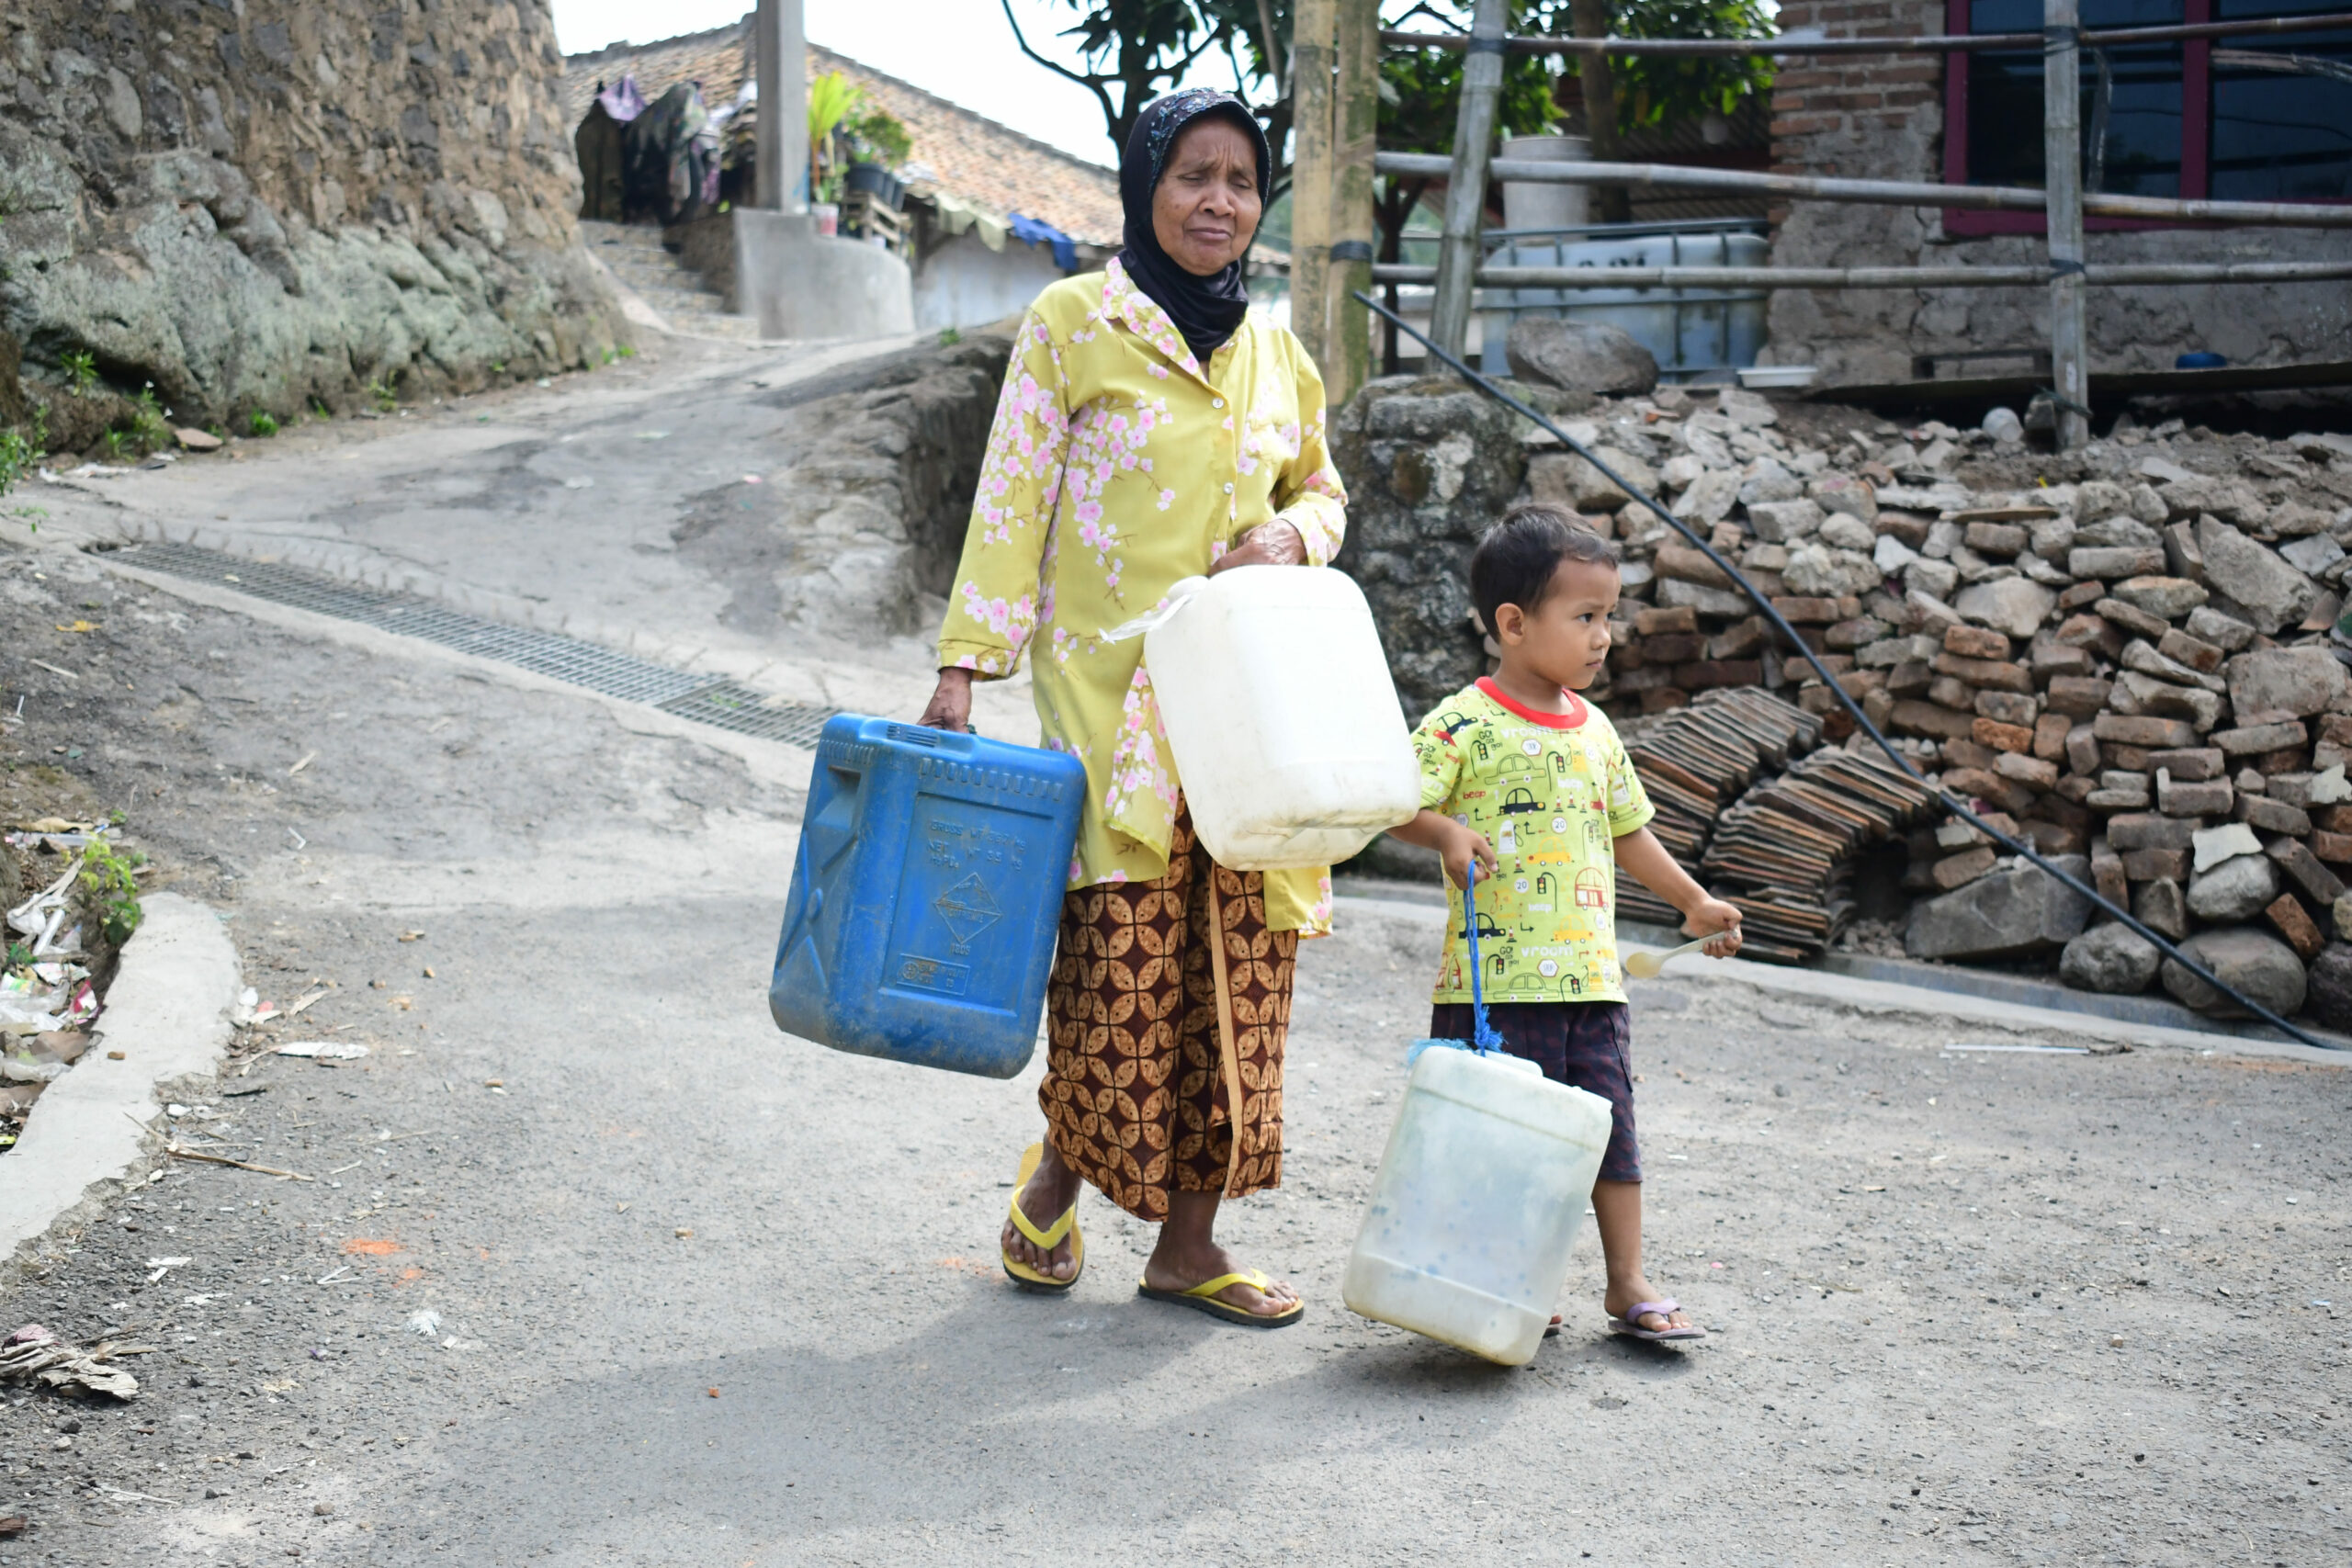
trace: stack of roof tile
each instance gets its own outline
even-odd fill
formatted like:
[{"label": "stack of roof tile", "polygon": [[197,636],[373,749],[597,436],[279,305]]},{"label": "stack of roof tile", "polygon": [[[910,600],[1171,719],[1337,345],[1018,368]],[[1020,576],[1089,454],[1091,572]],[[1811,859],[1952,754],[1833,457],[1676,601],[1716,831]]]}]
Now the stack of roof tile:
[{"label": "stack of roof tile", "polygon": [[[1848,888],[1856,857],[1932,810],[1930,793],[1874,753],[1819,749],[1823,719],[1758,689],[1728,689],[1708,693],[1630,733],[1628,750],[1657,811],[1651,830],[1687,870],[1743,911],[1744,955],[1780,962],[1801,962],[1822,953],[1852,914]],[[1626,919],[1674,928],[1681,917],[1660,898],[1629,880],[1619,883],[1619,912]]]},{"label": "stack of roof tile", "polygon": [[1935,810],[1933,794],[1876,753],[1831,749],[1815,752],[1742,796],[1719,820],[1701,864],[1710,886],[1743,911],[1744,954],[1775,961],[1798,962],[1816,956],[1832,942],[1853,912],[1849,891],[1852,868],[1862,852]]}]

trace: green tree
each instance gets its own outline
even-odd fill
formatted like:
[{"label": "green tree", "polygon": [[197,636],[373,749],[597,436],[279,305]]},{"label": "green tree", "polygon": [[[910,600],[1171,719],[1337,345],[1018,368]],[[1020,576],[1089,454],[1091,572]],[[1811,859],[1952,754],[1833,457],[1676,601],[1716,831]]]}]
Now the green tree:
[{"label": "green tree", "polygon": [[[1600,162],[1623,161],[1622,137],[1638,127],[1682,120],[1713,110],[1728,113],[1745,95],[1770,85],[1771,63],[1761,59],[1676,59],[1618,55],[1606,57],[1571,57],[1566,72],[1578,77],[1585,114],[1584,130]],[[1522,31],[1566,37],[1730,38],[1771,36],[1778,28],[1758,0],[1536,0]],[[1595,186],[1595,216],[1603,222],[1623,222],[1630,218],[1629,194],[1623,186]]]},{"label": "green tree", "polygon": [[1232,25],[1221,7],[1202,0],[1061,0],[1079,18],[1057,36],[1074,40],[1084,70],[1075,70],[1038,53],[1024,35],[1008,0],[1000,0],[1019,48],[1034,62],[1089,90],[1098,101],[1114,150],[1111,162],[1116,164],[1141,109],[1183,77],[1195,62],[1220,48],[1230,48]]},{"label": "green tree", "polygon": [[[1770,89],[1774,63],[1768,58],[1673,58],[1652,56],[1614,56],[1608,63],[1618,132],[1693,118],[1709,112],[1733,113],[1744,97]],[[1632,39],[1759,39],[1778,36],[1777,23],[1758,0],[1587,0],[1602,31]],[[1574,0],[1542,0],[1531,8],[1527,32],[1576,37]],[[1597,96],[1587,92],[1588,110]]]}]

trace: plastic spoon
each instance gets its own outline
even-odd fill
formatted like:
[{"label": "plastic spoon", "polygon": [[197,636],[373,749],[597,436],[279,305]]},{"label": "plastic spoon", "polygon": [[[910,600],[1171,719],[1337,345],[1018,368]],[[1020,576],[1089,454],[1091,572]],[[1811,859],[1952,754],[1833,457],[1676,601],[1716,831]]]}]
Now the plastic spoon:
[{"label": "plastic spoon", "polygon": [[1657,976],[1670,958],[1696,949],[1725,933],[1716,932],[1704,935],[1666,952],[1634,951],[1623,960],[1623,968],[1630,977],[1647,979]]}]

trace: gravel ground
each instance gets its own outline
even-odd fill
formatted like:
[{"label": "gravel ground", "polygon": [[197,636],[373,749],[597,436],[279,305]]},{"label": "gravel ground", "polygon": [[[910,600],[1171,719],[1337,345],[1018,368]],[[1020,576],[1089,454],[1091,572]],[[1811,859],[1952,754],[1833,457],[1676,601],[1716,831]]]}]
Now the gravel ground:
[{"label": "gravel ground", "polygon": [[785,766],[447,655],[191,604],[50,550],[0,556],[0,671],[26,698],[24,743],[80,776],[229,919],[253,985],[281,1004],[319,978],[334,988],[279,1035],[368,1043],[366,1061],[336,1066],[254,1055],[180,1094],[209,1137],[311,1182],[179,1163],[6,1286],[0,1314],[83,1341],[136,1324],[143,1393],[129,1406],[8,1391],[0,1433],[0,1513],[32,1517],[0,1563],[823,1563],[1292,1555],[1318,1562],[2317,1563],[2345,1562],[2348,1250],[2339,1144],[2352,1102],[2342,1070],[2164,1051],[2073,1055],[1948,1052],[1949,1044],[2032,1043],[1919,1015],[1837,1013],[1713,982],[1694,964],[1636,1003],[1654,1277],[1715,1332],[1679,1351],[1601,1336],[1597,1248],[1584,1240],[1560,1337],[1525,1371],[1500,1371],[1344,1312],[1337,1283],[1426,1006],[1427,928],[1360,908],[1305,954],[1293,1046],[1286,1186],[1231,1210],[1229,1239],[1310,1297],[1300,1328],[1253,1336],[1134,1298],[1147,1230],[1089,1201],[1090,1272],[1069,1299],[1016,1295],[998,1274],[992,1243],[1019,1147],[1035,1135],[1035,1071],[1011,1085],[907,1070],[778,1037],[761,1005],[800,800]]}]

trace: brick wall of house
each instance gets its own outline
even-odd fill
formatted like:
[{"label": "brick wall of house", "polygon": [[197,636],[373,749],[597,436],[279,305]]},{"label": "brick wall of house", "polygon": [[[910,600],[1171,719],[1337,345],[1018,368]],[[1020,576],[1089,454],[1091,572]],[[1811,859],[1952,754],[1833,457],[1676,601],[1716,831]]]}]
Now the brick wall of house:
[{"label": "brick wall of house", "polygon": [[[1791,58],[1777,76],[1772,106],[1773,169],[1792,175],[1911,180],[1943,178],[1944,62],[1939,55]],[[1820,365],[1829,384],[1907,379],[1915,355],[2047,346],[2047,297],[2032,288],[1778,293],[1771,302],[1767,362]],[[2089,325],[2093,370],[2168,368],[2178,353],[2206,349],[2246,364],[2352,358],[2352,288],[2328,284],[2094,290]],[[2039,236],[1955,237],[1945,232],[1940,210],[1802,202],[1774,209],[1774,264],[1786,266],[2035,265],[2045,257]],[[2250,230],[2093,231],[2086,242],[2093,263],[2331,259],[2346,242],[2341,231]],[[1784,32],[1816,28],[1832,37],[1908,36],[1946,30],[1941,0],[1784,0],[1778,17]],[[2040,138],[2040,122],[2018,127],[2018,134]]]}]

